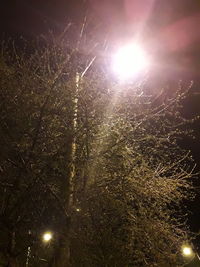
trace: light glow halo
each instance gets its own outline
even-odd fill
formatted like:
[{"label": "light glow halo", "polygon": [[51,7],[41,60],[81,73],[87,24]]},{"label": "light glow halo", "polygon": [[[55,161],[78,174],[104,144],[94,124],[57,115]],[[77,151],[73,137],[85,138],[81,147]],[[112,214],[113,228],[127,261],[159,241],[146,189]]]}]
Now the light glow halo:
[{"label": "light glow halo", "polygon": [[45,242],[49,242],[52,238],[52,233],[50,232],[45,232],[43,235],[43,241]]},{"label": "light glow halo", "polygon": [[126,80],[136,76],[140,73],[146,70],[149,65],[149,60],[145,52],[142,47],[138,44],[128,44],[128,45],[121,47],[116,53],[113,57],[113,61],[112,64],[113,70],[118,77],[122,80]]},{"label": "light glow halo", "polygon": [[193,251],[191,247],[187,245],[186,245],[182,247],[182,254],[187,257],[191,257],[193,255]]}]

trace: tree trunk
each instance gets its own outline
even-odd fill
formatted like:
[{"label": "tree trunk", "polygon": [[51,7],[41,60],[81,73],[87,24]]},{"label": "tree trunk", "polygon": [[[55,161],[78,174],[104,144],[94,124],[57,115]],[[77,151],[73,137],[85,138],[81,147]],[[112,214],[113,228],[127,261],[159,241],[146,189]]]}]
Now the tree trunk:
[{"label": "tree trunk", "polygon": [[56,249],[54,258],[51,264],[50,263],[50,267],[69,267],[70,265],[70,236],[69,238],[70,232],[70,220],[69,220],[65,222],[65,225],[63,225],[59,240],[57,249]]},{"label": "tree trunk", "polygon": [[[66,155],[66,162],[70,162],[70,164],[66,164],[66,178],[63,185],[62,197],[64,201],[65,205],[65,210],[68,211],[70,217],[70,212],[73,208],[74,202],[74,181],[76,174],[75,160],[76,156],[77,149],[76,142],[76,137],[78,109],[78,94],[80,78],[80,74],[76,73],[75,80],[75,90],[74,94],[72,98],[72,106],[73,118],[71,122],[71,126],[73,130],[68,139],[68,145]],[[52,267],[70,267],[70,235],[71,221],[69,217],[65,222],[60,233],[59,243],[55,254],[54,261]]]},{"label": "tree trunk", "polygon": [[15,236],[15,232],[13,229],[13,233],[12,231],[10,239],[9,251],[8,262],[6,267],[19,267],[17,260],[17,259],[14,252],[16,243]]},{"label": "tree trunk", "polygon": [[73,193],[73,189],[74,167],[74,163],[73,156],[74,158],[73,147],[73,138],[69,138],[68,149],[66,154],[66,158],[68,163],[66,163],[66,177],[64,181],[63,180],[62,194],[62,198],[64,205],[64,207],[68,214],[68,217],[65,217],[63,223],[59,232],[59,236],[58,245],[55,251],[54,257],[52,263],[49,265],[52,267],[69,267],[70,265],[70,242],[71,220],[71,214]]}]

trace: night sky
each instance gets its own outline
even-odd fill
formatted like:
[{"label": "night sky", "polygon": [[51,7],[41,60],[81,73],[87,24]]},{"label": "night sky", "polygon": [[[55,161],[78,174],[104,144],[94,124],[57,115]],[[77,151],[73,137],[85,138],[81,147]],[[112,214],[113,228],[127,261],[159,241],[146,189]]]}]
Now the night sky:
[{"label": "night sky", "polygon": [[[200,114],[200,98],[198,94],[200,85],[200,0],[139,0],[90,0],[88,12],[98,25],[99,32],[103,35],[105,30],[108,37],[109,41],[113,43],[131,38],[136,35],[145,42],[157,59],[159,58],[159,62],[156,73],[167,79],[177,80],[181,79],[190,81],[192,78],[194,81],[194,96],[185,102],[187,106],[185,112],[187,116],[196,114]],[[57,33],[61,33],[69,21],[78,22],[82,20],[84,15],[83,6],[83,0],[76,0],[72,1],[64,0],[2,0],[0,10],[0,35],[2,40],[10,36],[17,41],[22,36],[28,39],[33,39],[40,34],[44,34],[51,30]],[[200,230],[200,192],[194,203],[189,205],[191,209],[190,223],[194,231]],[[195,125],[197,139],[193,141],[189,140],[183,145],[192,150],[195,159],[198,163],[198,168],[200,171],[200,129],[199,125]],[[169,66],[163,69],[162,62]],[[196,181],[197,186],[200,186],[200,182]]]},{"label": "night sky", "polygon": [[[143,0],[139,1],[133,0],[89,0],[89,8],[86,8],[91,17],[98,26],[98,31],[105,35],[105,29],[110,42],[117,42],[128,39],[136,35],[146,43],[152,53],[155,54],[160,61],[165,61],[170,66],[167,72],[173,73],[180,78],[182,74],[189,79],[198,79],[198,70],[200,66],[199,46],[200,40],[200,0],[173,0],[169,1],[155,0]],[[23,0],[2,0],[0,11],[0,32],[1,38],[12,36],[17,39],[21,34],[27,38],[33,38],[40,34],[47,33],[50,29],[57,33],[61,32],[69,21],[78,22],[82,20],[85,13],[83,10],[84,0]]]}]

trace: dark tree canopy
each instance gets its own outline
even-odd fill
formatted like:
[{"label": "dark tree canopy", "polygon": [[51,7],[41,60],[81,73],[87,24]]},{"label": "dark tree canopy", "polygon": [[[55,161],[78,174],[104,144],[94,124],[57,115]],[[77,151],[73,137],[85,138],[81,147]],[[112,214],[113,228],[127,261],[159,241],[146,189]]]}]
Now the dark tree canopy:
[{"label": "dark tree canopy", "polygon": [[[182,260],[179,248],[188,237],[185,218],[180,209],[183,200],[190,197],[192,171],[190,154],[179,146],[178,140],[185,134],[190,134],[187,126],[190,122],[181,117],[181,101],[186,95],[190,86],[177,85],[178,89],[167,97],[162,94],[156,95],[149,91],[148,82],[121,84],[112,82],[104,68],[99,66],[99,60],[94,61],[94,52],[86,55],[77,47],[73,50],[68,49],[60,43],[52,41],[49,45],[45,43],[31,47],[28,52],[19,52],[14,48],[2,46],[0,61],[0,118],[1,122],[0,135],[1,150],[0,155],[0,230],[2,238],[0,242],[1,256],[7,266],[23,266],[27,256],[27,247],[31,246],[30,266],[43,266],[44,259],[52,266],[56,267],[73,266],[110,266],[157,266],[161,267],[174,266],[181,266]],[[48,247],[41,243],[41,235],[46,228],[52,229],[55,237]]]}]

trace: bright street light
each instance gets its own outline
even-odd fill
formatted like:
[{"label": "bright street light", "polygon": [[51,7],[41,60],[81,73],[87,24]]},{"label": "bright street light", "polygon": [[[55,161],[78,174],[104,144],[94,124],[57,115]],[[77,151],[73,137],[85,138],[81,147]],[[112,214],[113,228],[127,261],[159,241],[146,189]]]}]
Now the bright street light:
[{"label": "bright street light", "polygon": [[112,66],[113,70],[118,77],[123,81],[134,77],[138,74],[144,71],[148,68],[150,62],[148,57],[142,47],[137,44],[130,44],[120,48],[113,57]]},{"label": "bright street light", "polygon": [[183,245],[181,248],[182,252],[182,254],[185,258],[186,260],[190,262],[190,261],[194,261],[195,259],[195,261],[198,267],[199,265],[200,267],[200,258],[198,253],[196,252],[198,251],[194,251],[192,247],[192,246],[185,244],[187,245]]},{"label": "bright street light", "polygon": [[189,246],[184,246],[183,245],[182,250],[183,255],[188,257],[189,255],[189,257],[193,255],[193,251],[191,247]]},{"label": "bright street light", "polygon": [[50,232],[45,232],[43,235],[43,241],[45,242],[49,242],[52,238],[52,233]]}]

